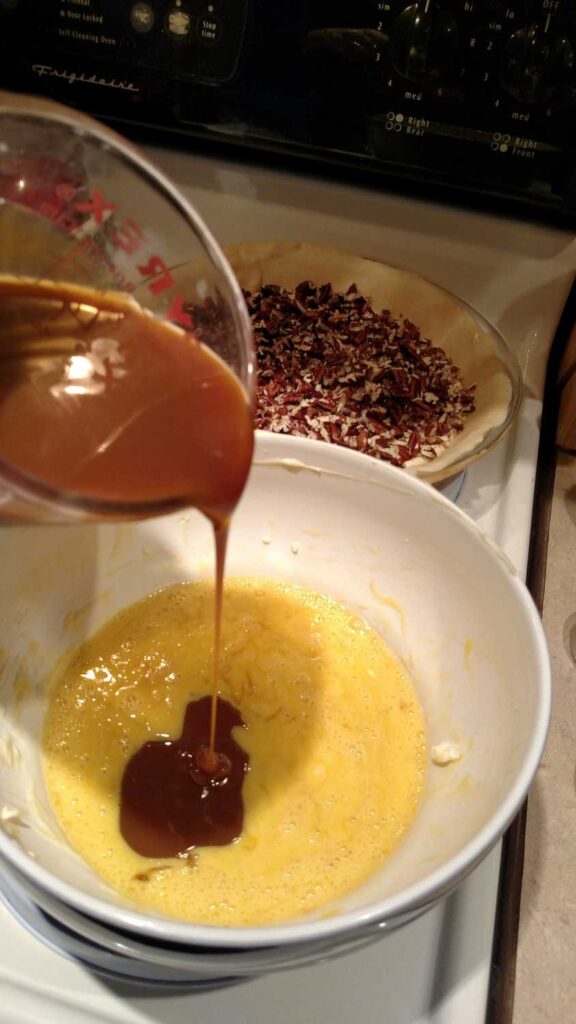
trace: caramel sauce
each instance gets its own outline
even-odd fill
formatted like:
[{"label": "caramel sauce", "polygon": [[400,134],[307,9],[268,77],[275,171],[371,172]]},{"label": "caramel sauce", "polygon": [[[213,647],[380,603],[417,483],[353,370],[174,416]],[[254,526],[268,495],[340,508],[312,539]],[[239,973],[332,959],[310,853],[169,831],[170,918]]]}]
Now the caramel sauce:
[{"label": "caramel sauce", "polygon": [[252,412],[246,395],[233,373],[214,353],[181,328],[155,318],[127,296],[64,284],[0,277],[0,459],[70,502],[75,498],[110,503],[109,514],[132,514],[137,504],[141,513],[194,505],[218,522],[230,516],[243,490],[250,466],[253,444]]},{"label": "caramel sauce", "polygon": [[177,740],[147,742],[132,756],[123,774],[121,794],[120,829],[125,840],[137,853],[151,858],[180,856],[196,846],[219,846],[228,844],[241,835],[243,823],[242,785],[248,766],[248,756],[232,735],[233,728],[244,725],[239,712],[228,702],[218,697],[215,740],[217,765],[206,764],[210,738],[211,698],[207,697],[188,703],[181,736]]},{"label": "caramel sauce", "polygon": [[[128,296],[57,282],[0,277],[0,458],[9,474],[13,471],[44,488],[47,495],[71,504],[98,502],[97,516],[115,518],[193,506],[207,514],[215,530],[216,566],[213,689],[207,704],[198,701],[198,723],[189,707],[181,742],[147,746],[132,761],[123,786],[123,830],[128,842],[147,856],[172,855],[199,843],[230,843],[242,828],[241,788],[245,765],[229,732],[241,720],[231,707],[217,700],[220,623],[228,522],[245,485],[253,449],[253,422],[248,398],[230,369],[191,333],[152,316]],[[158,790],[151,774],[157,767],[163,782]]]}]

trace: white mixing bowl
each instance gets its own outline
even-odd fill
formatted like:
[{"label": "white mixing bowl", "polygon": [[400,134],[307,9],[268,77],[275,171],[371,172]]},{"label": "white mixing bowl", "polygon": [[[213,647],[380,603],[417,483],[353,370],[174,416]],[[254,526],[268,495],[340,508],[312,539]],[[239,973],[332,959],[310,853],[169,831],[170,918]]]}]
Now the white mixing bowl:
[{"label": "white mixing bowl", "polygon": [[45,680],[58,656],[90,635],[121,608],[163,586],[213,573],[212,538],[208,525],[197,512],[140,523],[94,527],[10,528],[0,532],[2,579],[0,602],[0,851],[4,871],[25,879],[54,906],[63,905],[99,921],[102,929],[122,929],[147,944],[179,944],[214,965],[248,963],[251,951],[277,950],[275,955],[254,958],[254,972],[289,964],[291,949],[299,961],[349,946],[409,921],[454,887],[491,848],[521,805],[541,757],[549,717],[550,679],[546,645],[539,618],[526,589],[504,557],[465,515],[426,485],[372,458],[318,442],[261,434],[249,484],[233,524],[228,572],[292,581],[333,596],[363,614],[407,663],[426,714],[429,748],[449,740],[461,747],[462,759],[443,768],[429,763],[423,802],[416,820],[397,851],[364,886],[305,920],[273,926],[224,928],[187,924],[139,910],[118,896],[66,845],[54,819],[44,787],[38,744],[45,704]]}]

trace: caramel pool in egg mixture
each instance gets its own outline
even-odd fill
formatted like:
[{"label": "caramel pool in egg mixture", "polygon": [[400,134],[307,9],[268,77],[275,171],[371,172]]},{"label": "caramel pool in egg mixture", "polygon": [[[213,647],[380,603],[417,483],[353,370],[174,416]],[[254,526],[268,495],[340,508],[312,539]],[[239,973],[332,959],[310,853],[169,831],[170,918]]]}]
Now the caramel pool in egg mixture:
[{"label": "caramel pool in egg mixture", "polygon": [[43,739],[45,779],[55,812],[68,841],[105,881],[138,906],[191,922],[219,925],[256,925],[291,920],[322,907],[366,881],[398,843],[416,814],[422,789],[425,759],[424,719],[416,694],[404,668],[369,625],[330,599],[290,585],[229,578],[224,601],[219,693],[239,711],[246,727],[234,729],[235,738],[250,757],[243,787],[244,820],[241,838],[226,846],[200,847],[184,858],[153,859],[140,856],[123,840],[119,826],[120,790],[128,759],[147,741],[179,737],[187,704],[211,693],[214,588],[208,583],[183,584],[161,591],[122,611],[68,658],[52,680]]}]

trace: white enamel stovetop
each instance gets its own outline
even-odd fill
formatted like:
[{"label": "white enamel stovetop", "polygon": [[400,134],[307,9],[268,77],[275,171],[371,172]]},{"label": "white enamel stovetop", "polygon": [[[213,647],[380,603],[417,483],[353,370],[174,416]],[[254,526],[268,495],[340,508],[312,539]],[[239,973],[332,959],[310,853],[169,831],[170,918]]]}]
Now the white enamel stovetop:
[{"label": "white enamel stovetop", "polygon": [[[171,151],[155,150],[150,153],[199,210],[221,243],[289,238],[337,246],[414,270],[465,298],[498,326],[517,351],[526,382],[526,395],[517,426],[501,446],[468,472],[458,503],[500,544],[521,573],[526,571],[543,383],[548,352],[576,267],[576,243],[567,232],[264,169]],[[123,985],[104,979],[65,959],[33,937],[0,905],[0,1024],[251,1024],[473,1024],[481,1024],[485,1017],[500,855],[499,846],[457,890],[425,916],[361,952],[328,963],[256,979],[228,989],[182,994]]]}]

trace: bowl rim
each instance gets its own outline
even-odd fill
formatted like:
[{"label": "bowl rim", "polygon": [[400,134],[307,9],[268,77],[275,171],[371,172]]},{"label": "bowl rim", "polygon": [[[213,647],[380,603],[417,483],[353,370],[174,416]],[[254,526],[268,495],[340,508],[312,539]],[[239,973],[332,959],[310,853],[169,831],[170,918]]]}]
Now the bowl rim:
[{"label": "bowl rim", "polygon": [[[467,514],[427,483],[370,456],[315,440],[257,431],[258,441],[255,462],[256,466],[330,473],[417,497],[441,505],[472,539],[472,543],[482,543],[486,556],[501,573],[505,573],[533,637],[537,688],[532,735],[516,778],[499,807],[474,837],[458,852],[419,881],[388,897],[328,918],[258,926],[227,926],[188,923],[111,904],[103,898],[87,895],[69,883],[62,881],[35,861],[4,830],[0,828],[0,857],[54,897],[89,916],[124,930],[169,943],[217,948],[238,949],[289,945],[315,940],[334,940],[356,930],[373,926],[383,932],[392,929],[394,920],[426,909],[453,889],[486,855],[504,832],[523,803],[541,759],[547,735],[551,706],[551,668],[542,621],[528,589],[507,557]],[[268,458],[257,458],[265,445]],[[284,451],[287,439],[290,443],[288,451]]]}]

